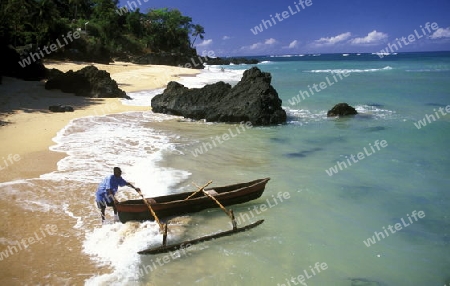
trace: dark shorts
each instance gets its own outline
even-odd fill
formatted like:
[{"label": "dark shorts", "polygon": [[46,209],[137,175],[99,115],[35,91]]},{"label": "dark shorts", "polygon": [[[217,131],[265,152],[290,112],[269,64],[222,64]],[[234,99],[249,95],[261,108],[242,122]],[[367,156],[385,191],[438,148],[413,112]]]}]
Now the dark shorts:
[{"label": "dark shorts", "polygon": [[109,202],[105,201],[98,202],[100,201],[96,201],[97,206],[99,209],[106,208],[108,206],[112,207],[114,206],[114,202],[113,201]]}]

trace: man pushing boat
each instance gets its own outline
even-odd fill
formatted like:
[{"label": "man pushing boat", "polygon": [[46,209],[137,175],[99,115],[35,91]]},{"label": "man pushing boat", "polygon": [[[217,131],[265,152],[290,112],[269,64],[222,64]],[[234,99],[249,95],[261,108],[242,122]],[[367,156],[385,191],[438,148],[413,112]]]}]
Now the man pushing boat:
[{"label": "man pushing boat", "polygon": [[104,178],[102,182],[98,185],[96,193],[96,199],[97,207],[101,210],[101,214],[102,222],[103,223],[105,219],[105,210],[107,206],[112,207],[114,211],[114,220],[118,222],[118,218],[116,206],[117,201],[114,195],[118,192],[118,187],[128,186],[136,190],[140,194],[141,190],[135,187],[130,183],[129,183],[121,177],[122,172],[119,167],[114,167],[113,171],[114,175],[110,175]]}]

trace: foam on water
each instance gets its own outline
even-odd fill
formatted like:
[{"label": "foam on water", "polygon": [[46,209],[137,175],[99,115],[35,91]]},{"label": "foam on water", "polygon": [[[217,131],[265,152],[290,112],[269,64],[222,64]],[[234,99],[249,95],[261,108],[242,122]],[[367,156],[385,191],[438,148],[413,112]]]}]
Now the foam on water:
[{"label": "foam on water", "polygon": [[[83,246],[83,251],[93,257],[100,265],[110,265],[113,269],[113,273],[93,277],[86,281],[86,285],[124,285],[124,283],[130,283],[135,282],[138,286],[138,281],[143,278],[142,271],[140,273],[140,256],[137,252],[144,249],[150,244],[156,244],[161,242],[161,237],[159,233],[157,224],[154,222],[146,222],[142,223],[134,222],[123,224],[118,223],[110,224],[106,224],[99,228],[94,229],[94,231],[87,233]],[[173,239],[169,232],[168,238]]]},{"label": "foam on water", "polygon": [[[163,122],[177,117],[161,114],[156,114],[150,112],[130,112],[110,115],[85,117],[72,120],[66,127],[59,131],[54,139],[56,144],[49,149],[53,151],[67,153],[66,157],[58,162],[58,170],[41,176],[41,180],[72,182],[71,184],[98,184],[101,179],[112,172],[113,166],[121,166],[125,179],[140,188],[146,197],[150,197],[168,194],[176,191],[176,186],[185,181],[192,175],[188,171],[159,166],[165,152],[177,152],[175,141],[179,140],[176,135],[162,132],[151,127],[152,122]],[[86,281],[87,285],[109,284],[107,285],[139,284],[148,273],[144,274],[140,268],[141,259],[137,252],[147,246],[162,243],[157,224],[153,222],[137,223],[131,222],[124,224],[119,223],[107,224],[90,230],[86,220],[98,216],[93,203],[89,198],[82,207],[87,215],[79,216],[72,211],[70,204],[63,204],[62,210],[65,215],[76,219],[74,229],[86,228],[83,250],[100,264],[112,266],[112,273],[93,277]],[[243,74],[243,70],[223,70],[219,67],[211,66],[196,77],[187,77],[180,79],[181,83],[191,88],[222,80],[231,83],[239,81]],[[128,93],[132,100],[123,100],[124,104],[131,105],[148,106],[155,95],[161,93],[163,89]],[[124,188],[115,195],[119,201],[131,198],[134,192]],[[85,190],[82,196],[93,198],[93,190]],[[169,234],[169,239],[176,238],[177,234]]]},{"label": "foam on water", "polygon": [[317,73],[358,73],[371,72],[375,72],[391,70],[394,68],[387,66],[382,68],[361,69],[329,69],[311,70],[306,72]]},{"label": "foam on water", "polygon": [[160,89],[148,90],[144,91],[134,92],[127,93],[127,95],[131,97],[131,99],[123,99],[121,100],[122,104],[132,106],[151,106],[151,101],[153,97],[159,94],[163,93],[164,89],[162,88]]},{"label": "foam on water", "polygon": [[[214,83],[219,81],[223,81],[233,85],[240,81],[245,70],[246,69],[232,69],[224,68],[221,66],[212,65],[210,66],[206,65],[205,69],[195,76],[188,76],[180,77],[179,83],[189,88],[200,88],[208,84]],[[121,101],[124,105],[137,106],[151,106],[151,101],[153,97],[164,92],[165,87],[158,89],[148,90],[136,92],[130,92],[126,94],[132,98],[130,99],[122,99]],[[266,63],[271,63],[267,61]]]},{"label": "foam on water", "polygon": [[[311,122],[316,122],[321,121],[328,120],[327,115],[327,110],[317,110],[299,109],[295,109],[288,107],[283,106],[283,109],[285,109],[288,118],[287,120],[289,124],[307,124]],[[368,105],[356,105],[355,108],[357,110],[361,117],[369,117],[376,120],[387,119],[392,119],[396,114],[396,112],[379,107]]]},{"label": "foam on water", "polygon": [[211,66],[207,65],[204,70],[201,71],[197,76],[193,77],[182,77],[179,81],[180,83],[189,88],[200,88],[208,84],[214,83],[219,81],[223,81],[229,83],[233,85],[240,81],[244,73],[245,69],[231,69],[223,68],[222,66],[212,65]]},{"label": "foam on water", "polygon": [[[114,166],[121,166],[127,179],[143,186],[150,184],[161,192],[166,192],[169,185],[156,178],[166,178],[168,172],[170,177],[181,178],[186,177],[178,171],[164,169],[155,171],[155,163],[161,159],[161,153],[173,147],[166,135],[147,127],[143,124],[148,121],[151,113],[134,112],[96,117],[87,117],[73,120],[63,129],[57,135],[54,140],[57,144],[49,148],[53,151],[63,152],[69,155],[58,162],[58,170],[54,172],[41,176],[42,179],[79,181],[97,183],[99,179],[110,173]],[[155,115],[154,120],[164,120],[172,118],[168,116]],[[149,175],[152,171],[156,180],[149,182]]]}]

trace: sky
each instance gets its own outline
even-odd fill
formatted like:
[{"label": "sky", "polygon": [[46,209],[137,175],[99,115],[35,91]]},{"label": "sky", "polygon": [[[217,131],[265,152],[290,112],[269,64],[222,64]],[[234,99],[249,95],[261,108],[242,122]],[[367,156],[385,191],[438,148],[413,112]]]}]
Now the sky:
[{"label": "sky", "polygon": [[119,6],[137,7],[144,13],[150,9],[167,7],[179,9],[183,14],[192,18],[194,24],[201,24],[205,29],[204,39],[195,41],[198,54],[208,53],[218,56],[245,56],[268,55],[334,53],[399,52],[432,51],[450,51],[450,0],[284,0],[274,1],[262,0],[258,1],[236,0],[217,1],[209,0],[182,1],[178,0],[134,0],[135,6],[131,0],[121,0]]}]

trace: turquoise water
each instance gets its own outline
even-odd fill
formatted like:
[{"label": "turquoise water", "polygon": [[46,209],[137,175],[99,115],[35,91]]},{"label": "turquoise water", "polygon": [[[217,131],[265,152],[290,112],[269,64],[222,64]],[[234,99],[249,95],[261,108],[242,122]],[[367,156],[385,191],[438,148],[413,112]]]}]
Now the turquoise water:
[{"label": "turquoise water", "polygon": [[[237,132],[239,125],[196,122],[177,117],[146,112],[135,112],[77,119],[60,131],[51,149],[69,154],[58,163],[58,170],[40,177],[48,190],[61,192],[60,183],[72,187],[78,196],[68,199],[67,208],[59,215],[77,218],[76,230],[83,245],[83,252],[91,255],[94,261],[111,267],[111,273],[98,275],[87,280],[86,285],[298,285],[302,278],[307,285],[442,285],[450,283],[450,218],[449,167],[450,115],[442,115],[434,121],[431,117],[450,104],[450,53],[393,54],[383,58],[369,54],[332,55],[285,57],[261,57],[260,69],[272,73],[272,84],[278,92],[288,115],[287,125],[248,128],[211,148],[204,149],[215,137]],[[99,225],[99,214],[93,202],[95,188],[100,179],[111,172],[113,166],[121,166],[124,178],[141,188],[147,197],[196,189],[192,182],[201,185],[213,179],[212,187],[267,177],[271,178],[261,199],[232,207],[241,226],[263,218],[265,223],[250,231],[197,245],[185,253],[139,256],[137,251],[161,244],[161,237],[155,222]],[[219,208],[179,218],[169,224],[169,242],[182,241],[230,229],[229,219]],[[211,67],[195,78],[182,79],[184,83],[196,86],[222,79],[235,84],[249,66],[241,66]],[[361,113],[354,118],[339,119],[326,117],[326,111],[339,102],[347,102]],[[132,103],[147,105],[151,97],[161,91],[131,93]],[[302,99],[298,104],[293,100],[300,91],[308,91],[323,82],[323,89]],[[134,191],[123,187],[117,196],[119,200],[138,198]],[[428,115],[430,122],[416,127]]]},{"label": "turquoise water", "polygon": [[[233,207],[236,213],[246,213],[282,192],[289,192],[289,198],[256,215],[253,220],[264,218],[266,223],[249,232],[208,243],[194,251],[192,255],[167,264],[149,275],[148,280],[157,284],[210,285],[288,285],[288,280],[306,272],[312,277],[304,281],[309,285],[360,285],[365,281],[375,281],[379,283],[370,285],[444,285],[450,278],[450,220],[448,208],[450,201],[449,185],[450,153],[448,146],[450,139],[450,115],[445,116],[418,129],[414,124],[439,108],[450,104],[450,54],[446,53],[394,54],[380,60],[376,55],[324,55],[312,58],[262,58],[268,61],[258,67],[272,74],[273,83],[288,113],[288,124],[282,126],[253,128],[197,157],[191,153],[204,142],[211,142],[211,137],[223,134],[235,125],[182,122],[161,124],[160,129],[170,133],[175,124],[181,139],[176,152],[167,152],[163,165],[190,171],[192,181],[204,182],[211,179],[220,184],[270,176],[271,180],[262,198],[246,204]],[[219,209],[195,216],[186,237],[195,237],[226,228],[229,221]],[[366,115],[348,119],[326,119],[326,111],[338,102],[347,102]],[[389,226],[406,220],[414,212],[423,211],[426,216],[402,225],[402,229],[367,247],[363,242]],[[346,76],[293,106],[289,102],[298,92],[347,71]],[[365,148],[371,152],[362,159],[330,176],[325,171],[361,151]],[[327,269],[313,275],[310,269],[317,262],[327,264]],[[377,140],[385,140],[387,146],[370,151]],[[244,69],[249,66],[232,66],[233,70]],[[155,258],[143,257],[143,265]]]},{"label": "turquoise water", "polygon": [[[237,124],[208,123],[148,112],[135,112],[75,119],[58,133],[50,150],[68,154],[58,164],[58,170],[33,179],[8,182],[1,185],[4,197],[16,201],[23,207],[38,212],[52,212],[69,227],[74,223],[72,234],[83,243],[83,253],[90,255],[97,264],[110,266],[108,273],[87,278],[86,285],[297,285],[303,280],[308,285],[450,285],[450,177],[450,114],[450,53],[401,53],[380,58],[376,55],[365,54],[276,57],[261,57],[260,69],[271,73],[273,85],[278,92],[288,116],[288,123],[280,126],[244,128]],[[213,187],[267,177],[271,178],[261,199],[232,207],[240,226],[264,218],[263,224],[249,231],[197,245],[184,252],[141,257],[137,252],[160,244],[162,239],[155,222],[110,223],[100,226],[100,217],[94,202],[94,191],[99,181],[111,171],[113,166],[121,166],[124,178],[141,188],[146,197],[197,189],[192,182],[201,185],[213,179]],[[231,229],[230,220],[219,208],[173,219],[169,225],[169,244]],[[209,67],[197,77],[181,79],[183,84],[199,86],[220,80],[236,83],[250,66],[240,66]],[[355,118],[326,118],[326,112],[338,102],[347,102],[361,113]],[[128,104],[146,105],[159,90],[128,94],[133,98]],[[118,200],[139,199],[133,189],[121,188],[117,196]],[[229,133],[238,134],[220,143],[212,139]],[[295,102],[298,93],[307,91],[308,95]],[[60,244],[66,247],[70,243],[62,236]],[[113,211],[107,210],[107,219],[111,220]],[[318,93],[313,86],[322,84]],[[86,273],[69,273],[74,277]],[[208,144],[216,146],[205,149]]]}]

